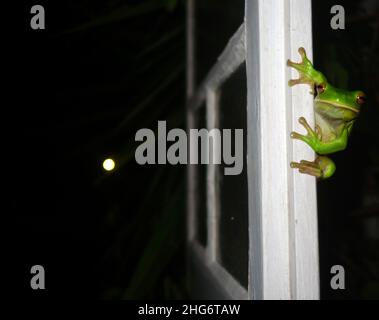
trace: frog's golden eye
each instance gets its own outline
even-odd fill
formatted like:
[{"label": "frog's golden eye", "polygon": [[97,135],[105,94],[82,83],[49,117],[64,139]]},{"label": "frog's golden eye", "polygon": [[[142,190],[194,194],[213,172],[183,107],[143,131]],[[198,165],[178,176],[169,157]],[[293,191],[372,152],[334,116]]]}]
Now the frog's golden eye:
[{"label": "frog's golden eye", "polygon": [[323,84],[318,84],[316,88],[317,92],[318,94],[319,92],[319,94],[324,92],[325,90],[325,85]]},{"label": "frog's golden eye", "polygon": [[359,105],[363,105],[365,103],[366,99],[366,95],[362,92],[361,92],[357,95],[356,100],[356,101]]}]

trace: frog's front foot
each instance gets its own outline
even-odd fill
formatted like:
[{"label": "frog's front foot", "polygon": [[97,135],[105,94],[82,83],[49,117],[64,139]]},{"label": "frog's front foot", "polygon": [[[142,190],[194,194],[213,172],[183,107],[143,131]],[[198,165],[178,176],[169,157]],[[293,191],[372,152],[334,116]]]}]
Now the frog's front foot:
[{"label": "frog's front foot", "polygon": [[297,84],[309,84],[311,88],[311,92],[313,95],[314,88],[314,84],[324,83],[326,80],[322,73],[314,69],[312,64],[306,55],[305,49],[301,46],[298,50],[301,57],[301,62],[299,63],[294,62],[288,59],[287,61],[287,65],[296,69],[299,73],[299,79],[292,79],[288,81],[289,86],[293,86]]},{"label": "frog's front foot", "polygon": [[315,131],[311,128],[304,117],[300,117],[298,121],[305,128],[307,132],[307,135],[302,135],[296,132],[291,132],[291,138],[301,140],[305,142],[315,150],[315,148],[317,145],[319,141],[319,137],[322,133],[320,127],[317,126]]},{"label": "frog's front foot", "polygon": [[291,168],[295,168],[299,169],[299,172],[302,173],[314,176],[320,179],[326,179],[330,177],[334,174],[336,167],[333,161],[329,158],[322,156],[318,156],[313,163],[305,160],[301,160],[300,163],[294,162],[290,163]]},{"label": "frog's front foot", "polygon": [[313,87],[313,82],[311,78],[308,75],[309,71],[312,67],[312,65],[308,59],[306,55],[305,49],[301,46],[298,50],[298,51],[302,59],[300,63],[297,63],[292,61],[288,59],[287,61],[287,65],[296,69],[299,73],[299,78],[297,79],[292,79],[288,81],[289,86],[293,86],[297,84],[309,84]]}]

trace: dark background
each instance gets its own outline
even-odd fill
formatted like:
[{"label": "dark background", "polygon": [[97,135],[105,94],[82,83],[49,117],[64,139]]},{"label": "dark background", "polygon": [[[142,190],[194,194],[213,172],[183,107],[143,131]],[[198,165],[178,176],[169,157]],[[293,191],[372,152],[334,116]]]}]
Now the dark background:
[{"label": "dark background", "polygon": [[[378,90],[379,72],[378,37],[378,1],[341,1],[337,4],[344,6],[346,16],[345,30],[334,30],[329,27],[330,8],[337,3],[333,1],[313,2],[313,20],[314,60],[316,68],[322,71],[333,85],[349,90],[360,89],[368,96],[367,102],[363,107],[349,139],[348,149],[331,156],[337,167],[335,175],[330,179],[318,183],[319,246],[320,248],[321,299],[379,299],[379,293],[379,140],[377,129],[379,121],[379,94]],[[332,290],[330,286],[331,275],[330,270],[332,266],[339,264],[345,268],[346,290]]]},{"label": "dark background", "polygon": [[[134,162],[135,132],[142,127],[156,129],[158,119],[167,120],[167,127],[184,127],[184,7],[172,1],[49,1],[37,3],[44,6],[46,13],[46,30],[32,30],[29,25],[31,16],[30,9],[34,2],[30,1],[13,9],[12,34],[8,44],[11,94],[8,107],[10,113],[4,121],[9,123],[10,152],[12,164],[10,184],[11,197],[6,200],[12,207],[6,214],[12,219],[6,245],[9,250],[14,294],[30,295],[115,298],[126,297],[151,297],[169,295],[175,289],[172,278],[179,272],[179,281],[183,281],[184,263],[182,254],[176,261],[173,272],[169,263],[184,240],[184,166],[139,166]],[[46,291],[30,291],[30,267],[35,264],[44,265],[46,272]],[[117,170],[106,175],[101,162],[108,156],[116,160]]]},{"label": "dark background", "polygon": [[[184,247],[185,191],[185,166],[139,166],[134,162],[135,132],[141,128],[157,129],[157,120],[167,120],[167,128],[185,127],[185,1],[164,0],[124,1],[67,0],[63,1],[24,1],[8,10],[4,67],[6,71],[3,108],[6,145],[4,173],[7,177],[3,216],[8,273],[11,284],[9,294],[30,296],[110,298],[186,298]],[[341,1],[346,11],[346,30],[333,31],[329,26],[331,1],[319,1],[313,7],[314,63],[336,87],[364,90],[369,99],[353,131],[347,150],[332,156],[337,165],[336,175],[332,179],[318,184],[321,282],[322,299],[379,298],[379,261],[378,226],[374,235],[369,234],[367,227],[378,223],[378,122],[378,27],[371,24],[379,18],[372,11],[366,12],[359,9],[360,1]],[[243,1],[198,1],[197,60],[197,83],[202,79],[243,19]],[[30,269],[33,264],[42,264],[48,273],[45,290],[32,291],[29,284]],[[330,269],[333,264],[342,264],[346,271],[346,291],[329,290]],[[31,30],[30,25],[30,8],[36,4],[44,5],[46,13],[46,30]],[[111,173],[104,173],[101,162],[108,157],[115,158],[117,169]]]}]

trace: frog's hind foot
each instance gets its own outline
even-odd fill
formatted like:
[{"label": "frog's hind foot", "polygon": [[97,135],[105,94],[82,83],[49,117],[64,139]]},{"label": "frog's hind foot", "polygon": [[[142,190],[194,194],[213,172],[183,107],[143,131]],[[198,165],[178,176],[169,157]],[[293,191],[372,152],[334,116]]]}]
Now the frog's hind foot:
[{"label": "frog's hind foot", "polygon": [[310,162],[305,160],[301,160],[300,163],[295,162],[291,162],[290,166],[295,169],[299,169],[299,172],[302,173],[314,176],[318,178],[319,178],[322,176],[322,172],[315,162]]},{"label": "frog's hind foot", "polygon": [[328,178],[334,174],[336,168],[334,162],[329,158],[321,156],[318,156],[313,163],[305,160],[301,160],[300,163],[295,162],[291,162],[291,168],[298,169],[300,173],[308,174],[309,175],[314,176],[319,179],[324,179]]}]

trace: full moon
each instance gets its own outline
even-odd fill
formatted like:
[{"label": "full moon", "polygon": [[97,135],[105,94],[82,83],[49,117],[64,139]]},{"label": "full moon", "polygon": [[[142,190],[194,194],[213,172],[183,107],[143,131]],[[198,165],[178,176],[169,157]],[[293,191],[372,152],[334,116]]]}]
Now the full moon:
[{"label": "full moon", "polygon": [[115,165],[115,164],[114,160],[107,158],[109,159],[104,160],[103,163],[103,167],[106,171],[110,171],[114,169]]}]

